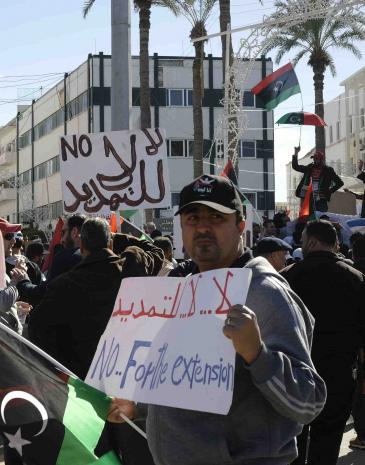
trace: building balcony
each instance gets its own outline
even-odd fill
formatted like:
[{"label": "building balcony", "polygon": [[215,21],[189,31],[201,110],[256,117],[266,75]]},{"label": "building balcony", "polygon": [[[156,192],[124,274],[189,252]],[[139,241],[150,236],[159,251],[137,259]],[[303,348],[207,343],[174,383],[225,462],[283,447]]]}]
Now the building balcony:
[{"label": "building balcony", "polygon": [[16,189],[14,188],[9,188],[1,187],[0,190],[0,202],[5,201],[16,200]]},{"label": "building balcony", "polygon": [[2,166],[6,166],[14,164],[16,161],[16,152],[12,150],[8,151],[6,151],[0,155],[0,167]]}]

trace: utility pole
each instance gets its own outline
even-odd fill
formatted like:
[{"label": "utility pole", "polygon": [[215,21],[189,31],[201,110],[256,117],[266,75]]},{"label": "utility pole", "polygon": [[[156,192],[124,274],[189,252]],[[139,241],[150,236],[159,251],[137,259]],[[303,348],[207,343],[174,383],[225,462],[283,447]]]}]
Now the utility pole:
[{"label": "utility pole", "polygon": [[111,105],[111,128],[113,131],[120,130],[128,130],[130,127],[131,95],[131,7],[130,0],[111,0],[111,29],[112,39],[111,37],[112,48]]}]

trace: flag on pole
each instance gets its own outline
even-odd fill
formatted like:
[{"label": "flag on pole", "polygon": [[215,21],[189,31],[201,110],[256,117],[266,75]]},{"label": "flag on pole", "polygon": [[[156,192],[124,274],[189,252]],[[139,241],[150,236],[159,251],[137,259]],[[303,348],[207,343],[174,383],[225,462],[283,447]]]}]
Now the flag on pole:
[{"label": "flag on pole", "polygon": [[121,463],[112,451],[99,458],[94,455],[94,450],[99,440],[109,409],[111,399],[101,392],[87,385],[83,382],[62,372],[37,350],[31,348],[28,342],[0,324],[0,354],[2,365],[0,376],[0,432],[8,446],[16,451],[23,463],[35,465],[116,465]]},{"label": "flag on pole", "polygon": [[316,220],[315,209],[313,190],[312,179],[311,177],[310,182],[310,183],[307,190],[302,204],[299,213],[299,219],[308,221],[309,220]]},{"label": "flag on pole", "polygon": [[293,67],[291,63],[288,64],[280,68],[257,84],[251,91],[254,94],[260,99],[263,105],[266,110],[272,110],[291,96],[301,92],[299,83]]},{"label": "flag on pole", "polygon": [[238,183],[237,175],[232,162],[229,158],[223,170],[219,175],[224,176],[231,180],[231,181],[236,187],[240,197],[243,204],[245,204],[246,200],[245,196],[241,193]]},{"label": "flag on pole", "polygon": [[47,271],[50,267],[52,263],[54,256],[54,252],[55,246],[61,243],[62,234],[62,230],[64,223],[63,219],[60,216],[57,222],[53,236],[49,246],[49,252],[42,267],[42,272],[43,272]]}]

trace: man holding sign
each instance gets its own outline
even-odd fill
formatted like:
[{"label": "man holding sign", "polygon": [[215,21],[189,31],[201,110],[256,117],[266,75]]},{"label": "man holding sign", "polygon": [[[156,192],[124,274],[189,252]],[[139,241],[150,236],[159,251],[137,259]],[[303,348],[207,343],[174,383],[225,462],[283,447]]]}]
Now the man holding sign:
[{"label": "man holding sign", "polygon": [[[297,455],[295,438],[304,423],[308,423],[320,413],[325,401],[325,385],[314,369],[309,353],[312,339],[313,319],[299,298],[290,289],[287,283],[264,258],[258,257],[246,263],[242,239],[244,227],[242,206],[238,192],[233,184],[225,177],[205,175],[197,179],[183,189],[180,198],[180,207],[177,213],[181,216],[182,235],[185,249],[193,261],[192,265],[193,275],[222,268],[249,268],[252,272],[252,279],[247,298],[247,306],[235,305],[229,309],[223,329],[224,335],[231,340],[236,352],[236,357],[232,404],[227,415],[223,415],[150,404],[148,408],[147,427],[148,442],[156,464],[161,465],[221,465],[225,463],[236,465],[252,464],[263,465],[288,465]],[[121,401],[120,410],[131,417],[135,416]],[[203,340],[208,334],[201,333]]]}]

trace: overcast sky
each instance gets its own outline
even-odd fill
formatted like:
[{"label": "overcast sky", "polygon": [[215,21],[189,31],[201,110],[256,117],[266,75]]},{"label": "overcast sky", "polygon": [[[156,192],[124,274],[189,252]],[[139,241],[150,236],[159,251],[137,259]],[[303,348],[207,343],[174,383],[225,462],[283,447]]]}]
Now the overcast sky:
[{"label": "overcast sky", "polygon": [[[0,125],[4,125],[16,115],[16,101],[23,103],[20,98],[38,96],[33,92],[42,87],[46,89],[61,79],[63,73],[71,71],[87,59],[88,53],[110,53],[110,0],[97,0],[93,8],[85,20],[82,16],[82,0],[64,0],[60,3],[47,0],[13,0],[9,2],[1,2],[0,11],[2,26],[0,33]],[[193,56],[194,51],[189,39],[189,24],[185,18],[176,19],[163,8],[153,8],[150,42],[150,53],[157,52],[161,55],[172,55]],[[276,201],[286,201],[285,167],[299,138],[299,128],[275,127],[275,149]],[[273,11],[274,0],[265,0],[261,7],[258,0],[231,0],[232,10],[232,28],[259,22]],[[363,60],[359,61],[345,51],[333,52],[337,69],[337,75],[334,79],[327,72],[325,84],[325,101],[330,100],[342,92],[341,81],[365,65]],[[304,61],[297,66],[296,71],[300,82],[305,111],[314,111],[314,96],[311,70]],[[281,104],[275,112],[275,121],[285,112],[301,110],[301,99],[299,95]],[[308,127],[302,131],[302,154],[314,146],[314,128]],[[138,54],[138,15],[132,13],[132,54]],[[219,32],[219,10],[215,7],[207,24],[209,33]],[[206,44],[205,51],[217,56],[221,56],[220,39],[213,39]],[[236,51],[242,34],[236,33],[233,40]],[[365,44],[361,43],[359,48],[365,53]],[[290,59],[290,54],[281,64],[286,64]],[[29,77],[37,74],[48,74],[47,76]]]}]

